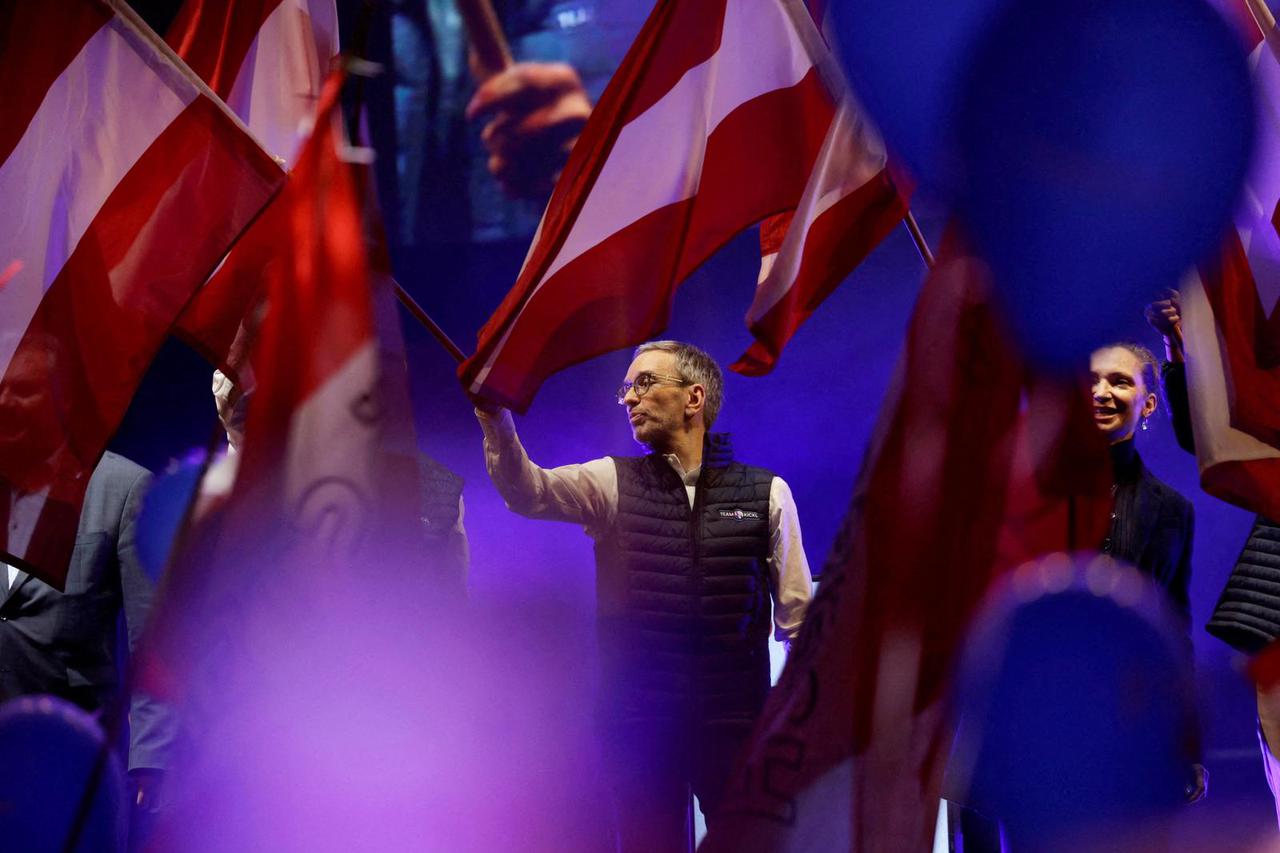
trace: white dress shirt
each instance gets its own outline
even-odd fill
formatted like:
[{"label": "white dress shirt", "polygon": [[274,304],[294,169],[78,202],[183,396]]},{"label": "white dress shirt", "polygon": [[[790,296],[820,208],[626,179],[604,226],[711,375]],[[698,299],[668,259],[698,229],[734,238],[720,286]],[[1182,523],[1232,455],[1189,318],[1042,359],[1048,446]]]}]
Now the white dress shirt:
[{"label": "white dress shirt", "polygon": [[[47,490],[33,494],[14,489],[11,493],[6,545],[9,553],[25,554],[41,512],[47,499]],[[17,567],[0,561],[6,568],[6,589],[13,587],[17,582],[21,572]]]},{"label": "white dress shirt", "polygon": [[[618,484],[616,466],[612,458],[604,458],[547,469],[539,467],[530,460],[518,438],[510,412],[504,409],[499,415],[489,416],[478,409],[476,413],[484,432],[486,464],[490,477],[509,508],[525,517],[581,523],[588,534],[599,541],[614,525],[618,506]],[[802,544],[798,514],[790,488],[782,478],[775,476],[771,482],[769,504],[770,557],[766,560],[774,591],[774,620],[778,640],[790,640],[798,633],[812,594],[812,578]],[[692,506],[700,467],[685,471],[676,454],[664,455],[684,483]]]}]

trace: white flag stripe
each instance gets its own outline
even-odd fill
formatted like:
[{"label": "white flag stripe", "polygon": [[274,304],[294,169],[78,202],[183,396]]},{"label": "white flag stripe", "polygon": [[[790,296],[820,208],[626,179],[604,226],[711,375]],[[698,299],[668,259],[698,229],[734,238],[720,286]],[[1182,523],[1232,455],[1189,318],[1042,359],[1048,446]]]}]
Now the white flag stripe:
[{"label": "white flag stripe", "polygon": [[1258,460],[1280,458],[1280,451],[1249,434],[1231,427],[1231,409],[1227,396],[1228,383],[1214,316],[1198,274],[1192,273],[1183,281],[1181,289],[1182,327],[1187,357],[1187,381],[1197,459],[1201,473],[1221,462]]},{"label": "white flag stripe", "polygon": [[761,257],[761,265],[757,281],[758,286],[764,282],[771,273],[778,256],[778,252],[774,252]]},{"label": "white flag stripe", "polygon": [[[581,254],[652,211],[695,196],[704,153],[673,149],[670,142],[679,135],[674,129],[704,123],[706,130],[687,135],[701,145],[729,113],[758,96],[799,83],[814,64],[793,28],[789,17],[776,1],[731,0],[726,4],[721,43],[715,55],[689,71],[656,103],[622,129],[594,186],[611,189],[609,193],[591,192],[560,252],[544,277],[544,282]],[[760,38],[760,31],[784,32],[787,38]]]},{"label": "white flag stripe", "polygon": [[372,480],[381,469],[377,462],[382,431],[386,426],[380,419],[360,420],[355,403],[378,386],[379,358],[377,343],[372,336],[298,405],[290,420],[287,453],[282,472],[284,517],[318,537],[330,553],[354,553],[361,533],[375,524],[372,514],[377,506],[378,484]]},{"label": "white flag stripe", "polygon": [[[0,313],[7,329],[25,329],[43,296],[118,183],[153,142],[199,93],[176,74],[157,75],[131,43],[138,36],[116,17],[95,34],[54,83],[17,146],[0,168],[0,195],[10,213],[9,226],[0,233],[0,258],[22,261],[22,268],[0,291]],[[4,372],[20,340],[15,335],[0,336],[0,376]],[[129,100],[130,108],[123,111],[115,101],[123,93]]]},{"label": "white flag stripe", "polygon": [[1280,298],[1280,237],[1272,220],[1280,197],[1280,145],[1280,66],[1273,51],[1264,42],[1258,45],[1251,57],[1253,77],[1258,94],[1256,100],[1258,111],[1256,153],[1234,219],[1249,261],[1264,311],[1270,315]]},{"label": "white flag stripe", "polygon": [[301,139],[311,130],[306,126],[313,118],[316,98],[328,73],[330,58],[339,53],[336,9],[333,0],[284,0],[264,21],[237,75],[227,102],[228,106],[245,121],[252,133],[270,154],[292,164]]},{"label": "white flag stripe", "polygon": [[767,277],[762,257],[760,285],[747,316],[748,323],[759,320],[785,296],[797,279],[804,256],[805,239],[811,224],[834,205],[874,178],[886,165],[886,154],[880,137],[860,117],[861,111],[847,97],[841,101],[812,174],[779,250],[769,263]]}]

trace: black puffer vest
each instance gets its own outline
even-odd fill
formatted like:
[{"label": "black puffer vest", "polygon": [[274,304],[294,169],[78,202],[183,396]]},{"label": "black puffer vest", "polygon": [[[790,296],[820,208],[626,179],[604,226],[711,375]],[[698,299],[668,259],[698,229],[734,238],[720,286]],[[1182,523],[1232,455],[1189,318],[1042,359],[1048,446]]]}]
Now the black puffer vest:
[{"label": "black puffer vest", "polygon": [[1258,515],[1248,539],[1229,577],[1211,618],[1206,626],[1207,631],[1243,653],[1255,654],[1280,636],[1280,525]]},{"label": "black puffer vest", "polygon": [[708,436],[692,511],[685,485],[666,459],[657,454],[643,457],[615,457],[619,495],[617,519],[611,533],[597,543],[597,581],[602,675],[600,713],[608,721],[703,722],[752,720],[758,714],[769,686],[770,581],[765,562],[769,553],[769,495],[773,474],[732,461],[726,435]]}]

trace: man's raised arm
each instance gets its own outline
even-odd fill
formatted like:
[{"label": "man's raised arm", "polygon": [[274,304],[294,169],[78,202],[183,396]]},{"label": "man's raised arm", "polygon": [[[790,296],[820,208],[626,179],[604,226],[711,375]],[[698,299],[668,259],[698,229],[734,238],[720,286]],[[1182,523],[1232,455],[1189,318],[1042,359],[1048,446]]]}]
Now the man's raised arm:
[{"label": "man's raised arm", "polygon": [[509,509],[527,517],[581,523],[594,530],[604,529],[612,522],[617,506],[617,476],[612,459],[604,458],[547,469],[539,467],[530,460],[516,433],[510,411],[501,408],[490,410],[476,408],[476,415],[484,432],[484,444],[487,472]]}]

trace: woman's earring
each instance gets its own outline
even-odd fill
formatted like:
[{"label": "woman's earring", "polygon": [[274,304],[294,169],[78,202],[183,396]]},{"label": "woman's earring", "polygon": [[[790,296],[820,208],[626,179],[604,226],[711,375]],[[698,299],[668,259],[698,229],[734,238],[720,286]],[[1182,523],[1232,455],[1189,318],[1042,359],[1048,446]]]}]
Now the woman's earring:
[{"label": "woman's earring", "polygon": [[1141,422],[1141,431],[1148,431],[1148,419],[1144,417]]}]

